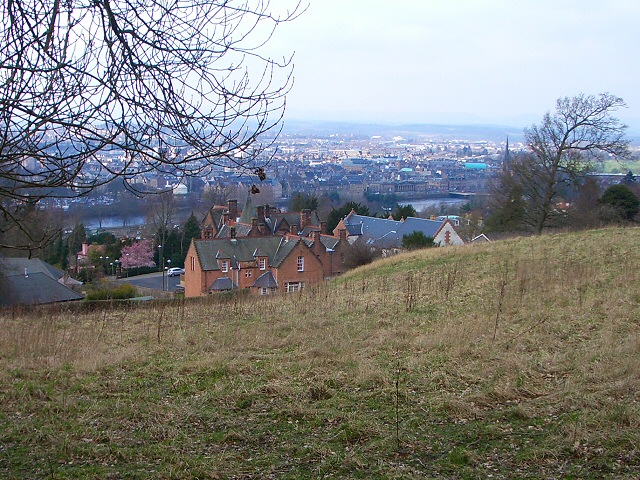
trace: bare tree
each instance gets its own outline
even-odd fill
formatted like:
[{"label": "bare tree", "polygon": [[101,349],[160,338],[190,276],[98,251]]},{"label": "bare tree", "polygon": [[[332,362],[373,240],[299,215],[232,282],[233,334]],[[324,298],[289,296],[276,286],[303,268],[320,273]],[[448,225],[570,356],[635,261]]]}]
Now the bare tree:
[{"label": "bare tree", "polygon": [[291,80],[291,56],[278,61],[264,55],[263,48],[277,26],[298,16],[302,10],[296,0],[288,0],[289,10],[278,1],[278,14],[267,0],[7,0],[0,7],[0,145],[0,213],[5,221],[0,229],[22,224],[25,205],[46,197],[71,197],[81,195],[116,178],[122,178],[128,188],[134,190],[133,177],[152,171],[182,176],[199,174],[212,165],[221,165],[264,175],[263,165],[256,161],[277,134]]},{"label": "bare tree", "polygon": [[150,203],[146,218],[147,226],[149,230],[148,234],[155,235],[159,246],[165,246],[168,232],[173,224],[173,218],[175,214],[175,204],[172,192],[165,192],[158,195],[154,196]]},{"label": "bare tree", "polygon": [[561,175],[568,181],[592,161],[602,160],[607,157],[622,158],[628,155],[628,141],[623,137],[627,127],[614,118],[611,113],[626,106],[622,99],[607,93],[595,95],[558,98],[555,114],[547,113],[540,124],[525,130],[526,143],[534,156],[528,176],[522,170],[520,177],[531,181],[521,185],[524,194],[532,200],[535,208],[527,210],[532,217],[530,223],[535,233],[540,234],[548,222],[554,208],[553,201],[557,191],[558,181]]}]

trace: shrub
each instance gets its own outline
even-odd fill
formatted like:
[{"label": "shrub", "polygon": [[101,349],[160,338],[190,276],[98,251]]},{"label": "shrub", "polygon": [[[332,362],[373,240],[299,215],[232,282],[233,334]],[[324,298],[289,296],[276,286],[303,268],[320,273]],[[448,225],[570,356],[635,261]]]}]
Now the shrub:
[{"label": "shrub", "polygon": [[109,287],[90,290],[87,294],[85,298],[87,301],[104,300],[116,300],[133,298],[137,295],[136,289],[133,285],[127,284],[122,284],[115,287]]},{"label": "shrub", "polygon": [[362,242],[356,241],[345,250],[344,262],[345,268],[350,269],[370,263],[378,257],[379,253],[374,249]]},{"label": "shrub", "polygon": [[623,219],[628,220],[633,220],[640,210],[640,200],[629,187],[623,184],[611,185],[604,193],[600,201],[604,204],[610,205],[615,208]]},{"label": "shrub", "polygon": [[427,236],[421,231],[415,231],[409,234],[403,235],[402,244],[405,249],[412,250],[423,248],[428,248],[436,246],[433,237]]}]

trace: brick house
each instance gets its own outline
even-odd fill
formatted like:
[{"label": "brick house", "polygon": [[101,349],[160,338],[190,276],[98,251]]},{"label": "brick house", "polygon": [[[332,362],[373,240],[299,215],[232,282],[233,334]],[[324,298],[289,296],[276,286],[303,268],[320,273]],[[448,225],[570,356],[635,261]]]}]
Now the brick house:
[{"label": "brick house", "polygon": [[348,245],[345,233],[340,237],[321,235],[319,231],[313,231],[309,237],[294,235],[278,235],[196,239],[192,240],[185,262],[185,271],[183,283],[186,297],[195,297],[217,292],[238,289],[248,289],[253,293],[264,295],[277,292],[294,292],[344,272],[344,250]]}]

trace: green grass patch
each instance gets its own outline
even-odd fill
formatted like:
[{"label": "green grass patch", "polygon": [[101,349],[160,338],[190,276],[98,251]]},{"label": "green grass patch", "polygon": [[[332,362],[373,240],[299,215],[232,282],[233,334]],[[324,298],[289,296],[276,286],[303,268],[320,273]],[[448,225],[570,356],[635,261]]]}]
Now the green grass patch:
[{"label": "green grass patch", "polygon": [[640,385],[640,344],[637,320],[640,316],[640,229],[609,229],[591,232],[516,239],[484,245],[413,252],[357,269],[326,285],[294,295],[199,300],[192,302],[155,302],[144,308],[59,309],[0,314],[0,477],[5,478],[469,478],[635,478],[640,476],[640,412],[636,398]]}]

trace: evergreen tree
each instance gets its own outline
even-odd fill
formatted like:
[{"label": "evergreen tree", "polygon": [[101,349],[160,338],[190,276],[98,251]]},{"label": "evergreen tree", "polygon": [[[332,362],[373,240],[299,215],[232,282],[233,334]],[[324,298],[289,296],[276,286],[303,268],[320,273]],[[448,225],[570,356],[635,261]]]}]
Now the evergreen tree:
[{"label": "evergreen tree", "polygon": [[184,264],[185,258],[192,239],[196,239],[200,238],[201,234],[200,223],[192,212],[190,216],[187,220],[183,228],[183,237],[181,245],[181,260],[180,264]]},{"label": "evergreen tree", "polygon": [[417,213],[414,207],[410,204],[402,206],[398,204],[395,210],[392,215],[394,219],[399,221],[403,218],[405,219],[411,217],[418,217]]},{"label": "evergreen tree", "polygon": [[611,205],[620,215],[623,219],[631,221],[637,215],[640,210],[640,200],[627,185],[621,184],[613,185],[606,190],[601,199],[601,203]]},{"label": "evergreen tree", "polygon": [[293,195],[289,203],[289,211],[294,212],[299,212],[305,209],[308,209],[314,211],[318,210],[318,198],[314,195],[310,195],[297,192],[293,194]]},{"label": "evergreen tree", "polygon": [[402,242],[403,248],[409,250],[413,250],[422,248],[426,248],[435,247],[436,245],[433,237],[427,236],[421,231],[415,231],[409,234],[403,235]]},{"label": "evergreen tree", "polygon": [[334,208],[329,214],[327,222],[327,231],[332,232],[340,221],[343,218],[349,214],[353,209],[357,215],[370,216],[370,213],[368,207],[359,203],[351,201],[346,203],[341,207],[337,209]]}]

